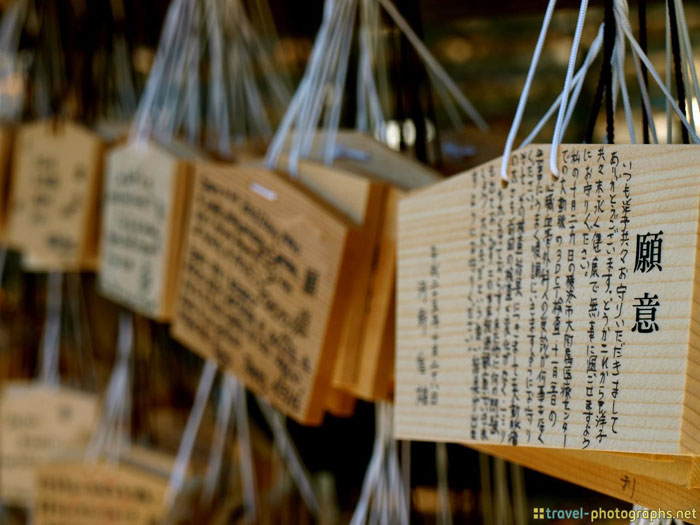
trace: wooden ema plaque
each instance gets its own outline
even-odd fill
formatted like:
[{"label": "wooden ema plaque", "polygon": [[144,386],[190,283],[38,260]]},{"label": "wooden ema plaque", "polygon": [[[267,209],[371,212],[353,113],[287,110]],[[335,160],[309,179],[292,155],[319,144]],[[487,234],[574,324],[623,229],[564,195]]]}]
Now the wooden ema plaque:
[{"label": "wooden ema plaque", "polygon": [[673,513],[680,511],[684,513],[682,522],[700,524],[700,516],[696,509],[700,494],[697,475],[700,469],[695,456],[660,456],[644,454],[630,454],[626,457],[620,453],[578,450],[548,449],[536,447],[519,447],[492,445],[469,445],[480,451],[569,482],[652,510],[660,509]]},{"label": "wooden ema plaque", "polygon": [[34,508],[34,517],[36,525],[91,525],[97,523],[140,525],[154,525],[162,523],[165,515],[164,497],[168,486],[168,470],[163,468],[163,458],[146,450],[142,450],[130,460],[115,462],[101,461],[94,463],[63,462],[47,463],[38,468],[36,479],[36,500]]},{"label": "wooden ema plaque", "polygon": [[347,240],[353,225],[297,184],[278,174],[252,166],[200,163],[196,166],[191,214],[185,244],[176,310],[172,326],[173,336],[193,350],[209,358],[215,358],[222,367],[234,373],[253,391],[264,396],[284,413],[303,423],[313,424],[321,421],[339,336],[352,282],[347,281]]},{"label": "wooden ema plaque", "polygon": [[393,396],[395,343],[395,295],[398,201],[406,193],[394,187],[390,187],[384,205],[384,211],[377,244],[375,248],[371,278],[365,308],[365,324],[362,331],[361,351],[357,367],[358,371],[353,392],[359,397],[368,400],[387,400]]},{"label": "wooden ema plaque", "polygon": [[72,122],[39,121],[18,127],[15,142],[8,212],[6,239],[9,245],[24,252],[32,270],[71,270],[94,269],[97,255],[98,206],[104,144],[98,135]]},{"label": "wooden ema plaque", "polygon": [[174,152],[151,143],[130,143],[111,150],[107,157],[102,215],[101,256],[98,276],[100,289],[106,296],[127,306],[146,316],[161,321],[168,320],[172,314],[179,259],[191,179],[191,173],[188,162]]},{"label": "wooden ema plaque", "polygon": [[83,453],[91,434],[96,415],[97,400],[94,395],[74,390],[27,383],[6,383],[0,396],[0,496],[5,503],[29,507],[33,501],[36,469],[40,463],[68,455]]},{"label": "wooden ema plaque", "polygon": [[349,234],[347,257],[352,259],[346,278],[353,282],[341,331],[331,384],[338,391],[329,397],[328,412],[340,416],[351,415],[354,410],[354,391],[359,372],[358,365],[361,354],[368,294],[373,271],[374,258],[378,234],[381,226],[388,186],[371,178],[310,161],[300,161],[298,169],[298,178],[300,182],[349,219],[356,227]]},{"label": "wooden ema plaque", "polygon": [[[353,241],[355,257],[352,314],[347,315],[333,378],[333,385],[343,391],[367,400],[386,399],[390,397],[393,384],[394,328],[394,295],[396,240],[396,210],[397,200],[404,190],[419,188],[438,181],[439,177],[432,169],[391,150],[367,135],[353,131],[341,130],[337,136],[336,156],[333,166],[301,161],[298,169],[300,181],[361,226],[361,236]],[[322,132],[315,135],[310,157],[319,163],[322,159]],[[279,165],[283,166],[287,163],[284,157]],[[339,410],[328,409],[333,414]]]},{"label": "wooden ema plaque", "polygon": [[549,146],[532,146],[513,155],[509,171],[511,181],[503,190],[499,176],[500,159],[402,199],[399,214],[396,393],[396,429],[398,438],[669,454],[700,453],[699,435],[700,357],[691,322],[697,322],[698,209],[700,202],[700,156],[696,146],[561,145],[559,151],[560,179],[554,180],[548,168]]}]

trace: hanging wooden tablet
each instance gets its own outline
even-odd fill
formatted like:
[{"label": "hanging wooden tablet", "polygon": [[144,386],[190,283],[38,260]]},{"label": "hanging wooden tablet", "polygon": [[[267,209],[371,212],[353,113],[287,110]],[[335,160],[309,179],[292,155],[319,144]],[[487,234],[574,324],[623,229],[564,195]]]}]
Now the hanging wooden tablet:
[{"label": "hanging wooden tablet", "polygon": [[[332,167],[308,161],[300,161],[298,171],[298,180],[335,208],[347,216],[356,226],[348,240],[348,255],[352,260],[347,278],[351,279],[353,283],[338,345],[338,350],[333,372],[332,385],[336,388],[352,394],[359,371],[358,366],[360,356],[366,305],[367,301],[376,242],[382,218],[382,212],[388,186],[370,178]],[[351,401],[343,401],[343,397],[339,392],[334,396],[335,402],[328,409],[336,415],[343,415],[349,412]]]},{"label": "hanging wooden tablet", "polygon": [[[356,260],[353,270],[355,274],[354,298],[351,309],[354,315],[348,315],[334,373],[333,384],[340,389],[367,400],[385,399],[389,396],[393,363],[393,314],[395,266],[395,224],[396,202],[400,191],[391,185],[406,189],[422,187],[440,180],[432,169],[391,150],[367,135],[353,131],[341,130],[337,136],[334,165],[330,167],[307,161],[300,161],[298,168],[299,179],[319,195],[362,226],[362,237],[354,241]],[[323,133],[316,133],[309,157],[318,161],[322,160]],[[340,413],[341,409],[337,408],[330,413]],[[337,404],[341,398],[335,395]],[[285,166],[286,158],[280,164]]]},{"label": "hanging wooden tablet", "polygon": [[38,469],[36,481],[37,493],[34,515],[36,525],[64,523],[74,525],[85,525],[98,523],[148,525],[162,522],[165,514],[164,496],[167,489],[168,471],[163,465],[172,461],[164,461],[163,456],[144,449],[133,449],[133,460],[122,460],[118,463],[103,461],[94,463],[86,462],[57,462],[44,464]]},{"label": "hanging wooden tablet", "polygon": [[253,391],[266,397],[284,413],[303,423],[319,423],[322,417],[340,332],[349,297],[347,244],[353,225],[297,184],[283,176],[254,166],[230,166],[203,162],[196,165],[191,216],[187,232],[176,310],[172,327],[173,336],[194,351],[216,359],[223,368],[231,371]]},{"label": "hanging wooden tablet", "polygon": [[396,426],[400,438],[673,454],[700,452],[700,442],[694,428],[700,427],[697,343],[692,327],[697,318],[696,298],[700,156],[696,146],[561,145],[558,156],[561,178],[554,180],[548,168],[549,146],[530,146],[511,157],[509,185],[503,190],[498,173],[499,161],[495,161],[410,196],[400,202],[398,264]]},{"label": "hanging wooden tablet", "polygon": [[75,123],[45,120],[19,126],[15,139],[7,225],[7,242],[29,257],[33,270],[67,270],[94,269],[97,252],[98,214],[97,210],[104,143],[98,135]]},{"label": "hanging wooden tablet", "polygon": [[97,396],[80,391],[31,383],[10,382],[4,384],[0,397],[0,496],[5,504],[29,506],[33,503],[36,469],[40,463],[67,456],[84,453],[94,424],[97,410]]},{"label": "hanging wooden tablet", "polygon": [[396,249],[398,201],[405,193],[391,186],[387,196],[378,242],[375,248],[370,284],[365,307],[365,323],[362,330],[361,350],[354,392],[359,397],[369,400],[387,400],[393,396],[393,375],[395,348],[395,305]]},{"label": "hanging wooden tablet", "polygon": [[101,251],[98,280],[102,294],[156,320],[168,320],[172,314],[180,252],[191,180],[191,169],[186,157],[193,157],[190,152],[183,153],[148,142],[133,142],[114,149],[107,155],[102,215]]}]

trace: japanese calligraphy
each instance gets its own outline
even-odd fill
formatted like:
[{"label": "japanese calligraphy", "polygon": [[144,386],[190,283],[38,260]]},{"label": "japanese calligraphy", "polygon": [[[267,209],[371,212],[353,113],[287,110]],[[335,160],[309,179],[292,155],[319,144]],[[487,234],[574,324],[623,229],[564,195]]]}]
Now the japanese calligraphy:
[{"label": "japanese calligraphy", "polygon": [[661,263],[662,235],[664,231],[659,231],[658,233],[650,234],[637,235],[637,242],[635,264],[634,272],[648,273],[654,269],[662,270]]},{"label": "japanese calligraphy", "polygon": [[652,333],[660,329],[656,321],[656,309],[660,306],[658,298],[658,295],[650,296],[648,292],[641,297],[636,298],[634,306],[635,310],[635,323],[632,330],[643,334]]}]

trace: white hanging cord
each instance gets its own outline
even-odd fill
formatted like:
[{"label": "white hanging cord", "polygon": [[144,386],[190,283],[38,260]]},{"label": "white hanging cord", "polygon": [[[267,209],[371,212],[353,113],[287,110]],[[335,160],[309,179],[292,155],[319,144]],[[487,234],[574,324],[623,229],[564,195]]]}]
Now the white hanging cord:
[{"label": "white hanging cord", "polygon": [[280,417],[279,413],[272,408],[266,401],[256,396],[258,404],[273,434],[276,445],[307,507],[314,516],[319,516],[320,512],[320,505],[309,474],[306,468],[303,464],[295,447]]},{"label": "white hanging cord", "polygon": [[509,132],[503,154],[501,165],[501,177],[503,181],[508,182],[508,168],[513,147],[522,119],[539,61],[544,45],[549,26],[551,22],[556,4],[556,0],[549,0],[542,25],[531,61],[524,86],[519,100],[514,119]]},{"label": "white hanging cord", "polygon": [[183,486],[195,440],[205,409],[217,368],[216,362],[210,359],[206,361],[200,377],[193,406],[190,412],[180,443],[174,466],[170,476],[168,487],[164,497],[164,504],[167,510],[171,509]]},{"label": "white hanging cord", "polygon": [[59,385],[59,366],[61,331],[61,318],[63,287],[63,274],[59,272],[52,272],[48,274],[47,289],[46,316],[40,349],[40,362],[41,366],[40,381],[46,385],[55,386]]},{"label": "white hanging cord", "polygon": [[[652,143],[657,144],[658,140],[652,107],[650,100],[646,83],[644,79],[639,58],[635,53],[632,53],[633,62],[634,62],[637,79],[638,84],[642,98],[643,108],[647,115],[650,132],[650,135]],[[619,24],[619,17],[617,11],[615,11],[616,24]]]},{"label": "white hanging cord", "polygon": [[[603,39],[603,25],[601,24],[597,35],[592,44],[584,61],[572,82],[573,88],[571,99],[565,120],[565,130],[570,121],[584,81],[588,71],[598,55],[602,47]],[[522,142],[519,147],[522,148],[531,143],[561,104],[562,96],[561,92],[542,118],[536,125],[528,136]]]},{"label": "white hanging cord", "polygon": [[[324,162],[331,163],[335,158],[337,133],[347,66],[347,58],[354,31],[354,21],[358,0],[328,0],[325,5],[324,18],[313,48],[310,59],[301,82],[267,152],[266,165],[272,169],[277,168],[281,154],[287,141],[291,140],[287,170],[292,175],[296,175],[299,159],[308,156],[311,149],[314,133],[325,108],[323,154]],[[358,68],[358,88],[357,121],[359,129],[368,130],[370,114],[381,139],[383,133],[384,119],[373,72],[375,58],[383,59],[383,49],[373,27],[378,21],[377,3],[383,7],[412,45],[424,63],[431,79],[438,88],[437,92],[443,96],[449,94],[482,131],[487,129],[486,123],[421,41],[392,3],[388,0],[360,0],[360,51]],[[386,75],[380,75],[380,81],[384,87]],[[330,91],[330,101],[326,91],[330,84],[334,87]]]},{"label": "white hanging cord", "polygon": [[695,121],[694,100],[697,106],[700,96],[700,88],[695,67],[694,58],[685,15],[685,11],[682,0],[674,0],[678,30],[679,34],[683,79],[685,87],[687,99],[687,109],[691,126],[697,131],[697,126]]},{"label": "white hanging cord", "polygon": [[562,127],[569,102],[569,95],[574,71],[575,67],[588,5],[588,0],[582,0],[580,8],[575,31],[562,94],[562,101],[560,105],[554,132],[550,154],[550,168],[554,176],[559,176],[558,165],[558,146],[561,142],[564,131]]},{"label": "white hanging cord", "polygon": [[131,404],[130,365],[133,343],[133,318],[131,313],[121,312],[119,318],[118,336],[116,361],[103,399],[100,420],[88,446],[86,453],[86,461],[96,461],[104,451],[117,460],[130,441],[130,432],[129,423],[131,415]]},{"label": "white hanging cord", "polygon": [[[615,78],[619,83],[619,87],[622,95],[623,103],[630,141],[632,144],[636,143],[636,136],[634,128],[634,120],[633,116],[626,84],[624,67],[625,57],[625,41],[624,36],[620,31],[616,31],[616,41],[612,59],[615,76]],[[618,19],[617,15],[613,12],[615,19]],[[625,16],[628,17],[628,11]]]},{"label": "white hanging cord", "polygon": [[[29,8],[29,0],[19,0],[9,4],[3,14],[0,26],[0,78],[7,79],[18,73],[23,77],[26,70],[26,64],[20,58],[18,54],[23,22],[26,18]],[[10,121],[17,121],[21,115],[25,96],[23,88],[15,93],[4,89],[0,94],[0,119]]]},{"label": "white hanging cord", "polygon": [[372,493],[374,492],[379,481],[383,459],[384,449],[384,423],[382,417],[382,409],[378,403],[375,407],[375,438],[372,455],[366,472],[361,491],[361,495],[349,525],[361,525],[366,522]]},{"label": "white hanging cord", "polygon": [[229,421],[232,410],[235,393],[235,385],[233,377],[227,374],[224,374],[221,384],[215,425],[212,440],[211,449],[203,484],[202,497],[204,505],[210,506],[215,494],[220,475],[224,447],[228,433]]},{"label": "white hanging cord", "polygon": [[389,15],[411,43],[426,65],[435,75],[459,104],[465,112],[482,131],[488,131],[488,125],[471,103],[464,95],[444,69],[426,47],[407,22],[401,15],[390,0],[377,0],[384,8]]},{"label": "white hanging cord", "polygon": [[340,114],[342,105],[342,95],[346,80],[348,65],[357,8],[352,10],[349,18],[349,22],[345,24],[340,47],[340,53],[334,86],[329,94],[332,100],[328,111],[326,117],[324,129],[326,130],[325,138],[324,159],[324,164],[333,164],[335,147],[340,118]]},{"label": "white hanging cord", "polygon": [[255,472],[253,458],[253,452],[250,435],[246,391],[242,384],[236,380],[235,383],[236,394],[234,400],[234,408],[238,430],[237,437],[243,493],[243,501],[247,519],[251,522],[255,522],[257,518],[257,494]]},{"label": "white hanging cord", "polygon": [[642,50],[632,34],[628,19],[623,17],[627,4],[626,0],[616,0],[614,8],[618,13],[617,22],[626,36],[630,44],[632,49],[647,68],[652,77],[664,94],[669,104],[679,118],[682,124],[688,130],[689,136],[694,143],[700,143],[700,139],[690,125],[687,119],[682,113],[679,107],[670,92],[661,80],[658,74],[648,58]]},{"label": "white hanging cord", "polygon": [[[700,85],[695,65],[694,56],[689,34],[685,13],[685,11],[682,0],[675,0],[678,23],[681,34],[682,41],[682,45],[685,51],[685,60],[689,68],[689,75],[692,79],[693,91],[696,104],[700,104]],[[689,110],[692,116],[694,108],[691,101]],[[690,94],[690,90],[688,90],[689,96]]]},{"label": "white hanging cord", "polygon": [[185,7],[186,0],[173,0],[168,9],[155,58],[142,96],[136,113],[134,117],[129,140],[140,142],[147,140],[153,127],[153,111],[156,100],[162,85],[162,79],[172,55],[178,49],[177,40],[178,27],[182,21],[182,13]]},{"label": "white hanging cord", "polygon": [[[665,54],[666,66],[665,70],[666,78],[666,82],[665,87],[670,93],[672,84],[672,65],[671,42],[671,38],[670,21],[668,9],[668,0],[665,0],[665,6],[664,10],[665,16]],[[669,144],[673,142],[673,122],[671,109],[669,99],[666,99],[666,114],[667,142]]]},{"label": "white hanging cord", "polygon": [[381,402],[375,405],[375,440],[372,455],[364,479],[359,500],[349,525],[378,524],[408,524],[410,511],[408,492],[406,488],[406,483],[402,482],[397,449],[397,444],[393,437],[393,408],[390,404]]},{"label": "white hanging cord", "polygon": [[402,481],[406,497],[405,513],[407,517],[407,520],[410,513],[411,489],[411,441],[407,440],[403,440],[401,443],[401,459]]}]

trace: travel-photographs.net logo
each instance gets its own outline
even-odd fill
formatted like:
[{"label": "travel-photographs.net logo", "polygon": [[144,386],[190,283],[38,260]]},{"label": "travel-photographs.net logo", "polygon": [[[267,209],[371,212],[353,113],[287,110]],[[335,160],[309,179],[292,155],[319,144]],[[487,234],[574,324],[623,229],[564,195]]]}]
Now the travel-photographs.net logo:
[{"label": "travel-photographs.net logo", "polygon": [[533,507],[532,512],[533,520],[582,520],[592,522],[604,520],[628,520],[632,522],[641,519],[652,521],[659,519],[671,519],[682,520],[697,519],[697,512],[695,508],[687,510],[653,509],[622,509],[618,508],[610,509],[599,509],[585,510],[581,507],[576,509],[554,509],[547,507]]}]

